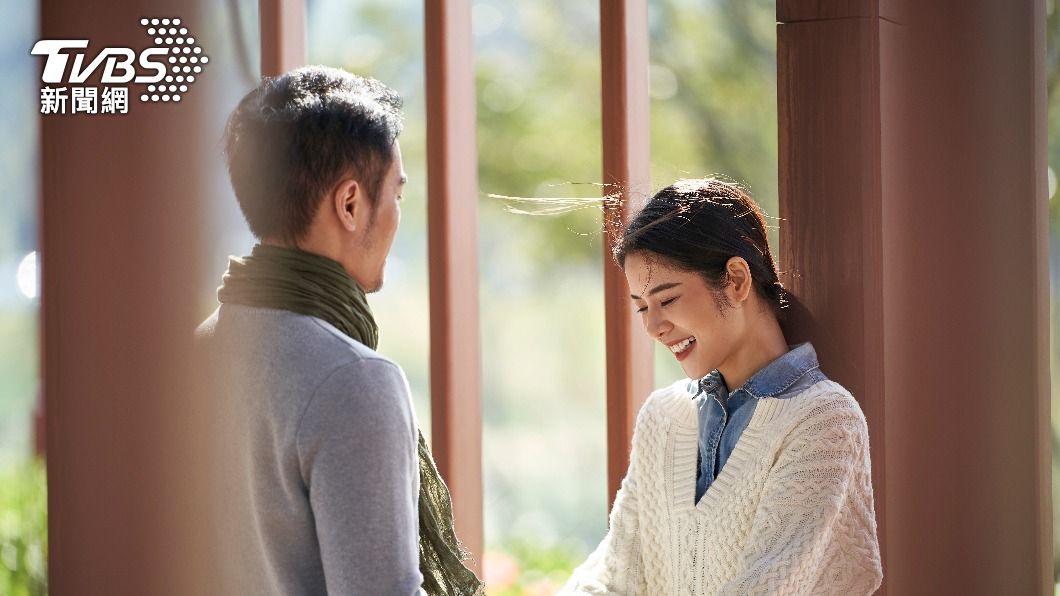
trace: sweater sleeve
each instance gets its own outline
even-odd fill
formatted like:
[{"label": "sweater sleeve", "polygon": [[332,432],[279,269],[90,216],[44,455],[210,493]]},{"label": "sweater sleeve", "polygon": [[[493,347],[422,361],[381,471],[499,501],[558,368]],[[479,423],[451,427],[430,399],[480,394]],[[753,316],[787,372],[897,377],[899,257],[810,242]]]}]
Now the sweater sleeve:
[{"label": "sweater sleeve", "polygon": [[876,533],[868,449],[868,435],[864,418],[853,399],[847,396],[838,396],[815,405],[793,430],[767,478],[746,545],[741,555],[738,575],[719,590],[723,595],[772,594],[795,595],[863,595],[873,593],[882,582],[882,571]]},{"label": "sweater sleeve", "polygon": [[313,514],[328,594],[417,594],[422,582],[418,561],[418,485],[417,442],[407,383],[397,365],[382,359],[363,359],[339,368],[318,388],[306,410],[298,430],[298,448],[303,476]]},{"label": "sweater sleeve", "polygon": [[640,432],[641,420],[639,416],[635,429],[629,467],[617,493],[609,518],[609,530],[599,545],[589,556],[584,563],[574,570],[572,576],[558,594],[566,596],[575,595],[624,595],[645,594],[647,590],[643,571],[639,535],[637,473],[637,437]]}]

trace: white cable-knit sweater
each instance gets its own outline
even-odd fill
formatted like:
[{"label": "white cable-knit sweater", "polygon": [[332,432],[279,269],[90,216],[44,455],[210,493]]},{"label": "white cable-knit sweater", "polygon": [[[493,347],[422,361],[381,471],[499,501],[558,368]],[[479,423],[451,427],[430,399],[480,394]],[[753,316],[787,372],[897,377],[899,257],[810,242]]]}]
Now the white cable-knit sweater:
[{"label": "white cable-knit sweater", "polygon": [[798,594],[855,596],[873,593],[882,581],[870,472],[868,434],[863,412],[848,391],[833,381],[822,381],[789,398],[762,398],[727,462],[698,504],[694,504],[698,443],[697,410],[683,380],[653,393],[640,411],[635,428],[629,469],[618,493],[610,517],[610,530],[598,547],[576,571],[560,594],[727,595],[764,594],[791,595]]}]

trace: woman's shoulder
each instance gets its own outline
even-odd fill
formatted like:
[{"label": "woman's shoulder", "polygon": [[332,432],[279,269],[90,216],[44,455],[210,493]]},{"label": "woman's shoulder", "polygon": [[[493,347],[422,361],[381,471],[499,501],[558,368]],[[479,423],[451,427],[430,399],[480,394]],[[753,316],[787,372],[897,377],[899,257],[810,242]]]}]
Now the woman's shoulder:
[{"label": "woman's shoulder", "polygon": [[834,381],[826,379],[813,384],[797,394],[784,400],[787,406],[787,420],[791,427],[807,430],[811,428],[822,428],[839,424],[859,434],[867,434],[867,426],[864,414],[858,402],[845,387]]},{"label": "woman's shoulder", "polygon": [[829,379],[825,379],[817,382],[789,398],[802,409],[830,408],[855,410],[860,413],[860,406],[849,390],[839,383]]},{"label": "woman's shoulder", "polygon": [[637,426],[645,424],[652,420],[672,420],[685,424],[697,424],[693,392],[689,390],[689,379],[682,379],[671,384],[654,390],[648,397],[638,413],[637,420]]},{"label": "woman's shoulder", "polygon": [[850,403],[856,404],[857,403],[849,390],[839,383],[827,378],[823,378],[786,399],[791,399],[803,404],[825,402]]}]

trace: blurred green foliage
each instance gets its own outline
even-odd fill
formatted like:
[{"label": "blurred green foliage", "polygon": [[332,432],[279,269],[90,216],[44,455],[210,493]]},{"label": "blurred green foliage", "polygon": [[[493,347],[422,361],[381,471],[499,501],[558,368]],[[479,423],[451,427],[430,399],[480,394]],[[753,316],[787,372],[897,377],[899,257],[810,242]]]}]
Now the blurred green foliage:
[{"label": "blurred green foliage", "polygon": [[39,596],[47,593],[47,507],[45,467],[42,461],[36,459],[15,465],[0,467],[0,594],[12,596]]},{"label": "blurred green foliage", "polygon": [[38,354],[37,317],[34,309],[26,308],[0,309],[0,467],[12,459],[21,459],[29,448],[31,436],[32,409],[37,392],[37,368]]},{"label": "blurred green foliage", "polygon": [[24,257],[37,247],[37,223],[38,153],[37,149],[39,74],[37,63],[27,53],[38,33],[36,3],[0,0],[0,10],[6,17],[0,21],[0,76],[5,82],[4,92],[0,94],[0,202],[0,594],[14,596],[38,595],[47,593],[46,561],[47,545],[45,476],[43,463],[30,457],[32,415],[38,384],[37,303],[21,294],[15,282],[17,267]]},{"label": "blurred green foliage", "polygon": [[555,594],[569,578],[571,569],[582,562],[584,556],[578,548],[560,544],[543,545],[535,541],[528,542],[515,540],[501,544],[497,551],[486,554],[487,570],[487,592],[492,596],[549,595]]}]

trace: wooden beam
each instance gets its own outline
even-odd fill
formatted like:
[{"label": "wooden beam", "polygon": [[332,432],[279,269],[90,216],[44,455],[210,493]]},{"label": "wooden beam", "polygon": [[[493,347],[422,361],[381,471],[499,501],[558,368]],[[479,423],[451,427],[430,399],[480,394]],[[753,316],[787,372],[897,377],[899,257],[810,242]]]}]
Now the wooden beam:
[{"label": "wooden beam", "polygon": [[610,507],[628,467],[632,435],[636,414],[653,387],[653,348],[630,304],[626,278],[611,256],[611,246],[632,212],[643,203],[650,192],[650,120],[648,90],[648,29],[646,0],[600,0],[602,94],[603,176],[606,194],[616,194],[621,202],[604,206],[604,298],[606,337],[608,472],[608,502]]},{"label": "wooden beam", "polygon": [[457,534],[475,558],[471,567],[480,573],[483,548],[482,415],[477,240],[477,202],[478,198],[474,69],[470,2],[466,0],[433,0],[425,2],[425,58],[427,109],[427,167],[431,356],[432,449],[439,468],[452,494]]},{"label": "wooden beam", "polygon": [[307,60],[306,19],[305,0],[259,0],[259,15],[261,48],[260,57],[261,77],[276,76],[293,69],[305,65]]}]

